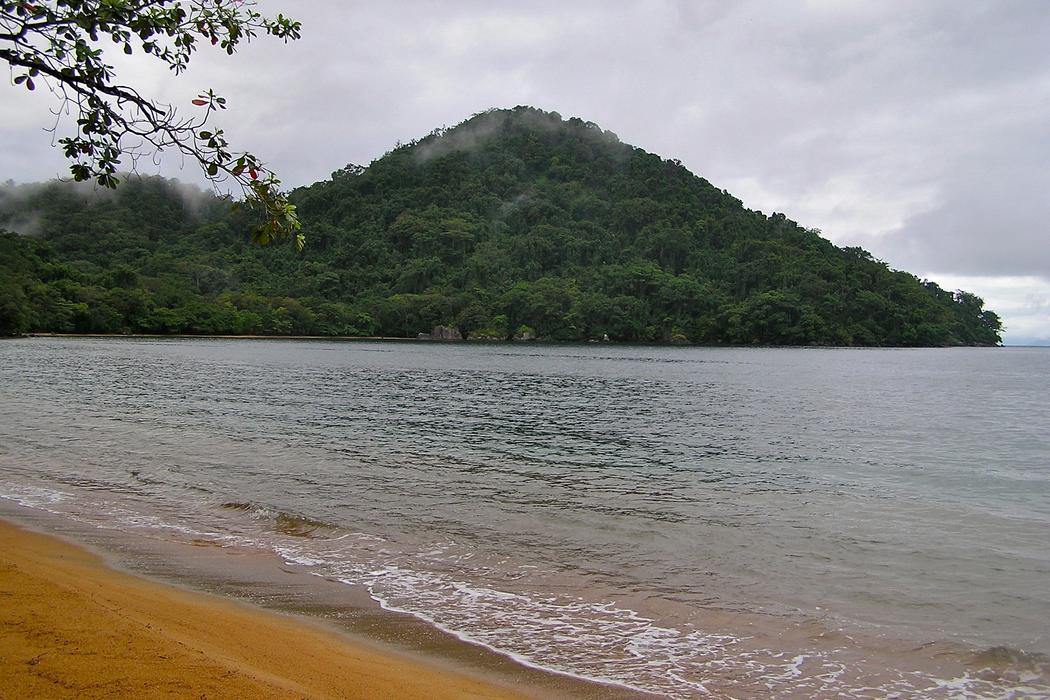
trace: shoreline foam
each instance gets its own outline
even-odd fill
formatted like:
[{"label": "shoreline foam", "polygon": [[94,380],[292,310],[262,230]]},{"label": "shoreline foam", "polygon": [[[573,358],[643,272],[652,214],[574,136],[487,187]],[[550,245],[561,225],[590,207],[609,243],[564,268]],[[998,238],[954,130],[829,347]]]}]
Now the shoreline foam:
[{"label": "shoreline foam", "polygon": [[[249,545],[225,544],[210,539],[158,537],[117,526],[111,527],[54,511],[10,503],[0,510],[0,524],[5,518],[39,531],[53,533],[101,553],[112,567],[154,580],[216,594],[222,599],[246,601],[267,611],[292,614],[369,644],[428,660],[490,678],[535,697],[624,698],[651,697],[752,697],[775,691],[791,697],[870,697],[870,692],[929,698],[966,696],[1047,698],[1045,658],[1028,655],[989,663],[968,661],[964,649],[948,643],[914,645],[886,639],[857,639],[834,631],[817,622],[769,626],[759,618],[740,619],[735,626],[745,637],[726,637],[709,648],[694,633],[677,641],[689,644],[695,656],[674,664],[677,684],[648,683],[628,665],[612,674],[602,672],[614,659],[585,664],[579,673],[570,650],[565,656],[540,658],[516,652],[528,630],[505,626],[500,643],[486,643],[486,637],[443,623],[441,601],[429,601],[435,605],[400,607],[361,576],[343,577],[338,570],[314,566],[280,546],[273,551]],[[674,634],[676,629],[656,629],[657,636],[645,635],[631,644],[656,644],[635,650],[639,662],[659,662],[678,643],[661,635]],[[866,658],[870,651],[883,660],[873,668]],[[553,638],[526,636],[545,645]],[[555,638],[562,633],[541,624]],[[650,626],[654,621],[636,617],[639,622]]]},{"label": "shoreline foam", "polygon": [[0,695],[15,697],[143,697],[173,693],[186,697],[246,696],[257,697],[466,697],[505,698],[526,697],[522,689],[460,669],[375,648],[308,621],[252,607],[239,602],[162,584],[109,568],[99,556],[51,536],[28,531],[0,519],[0,619]]}]

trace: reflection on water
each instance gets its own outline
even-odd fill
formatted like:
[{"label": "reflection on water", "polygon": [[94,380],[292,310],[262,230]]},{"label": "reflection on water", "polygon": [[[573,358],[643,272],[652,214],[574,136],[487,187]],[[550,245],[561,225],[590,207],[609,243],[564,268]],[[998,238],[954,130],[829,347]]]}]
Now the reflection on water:
[{"label": "reflection on water", "polygon": [[178,340],[36,340],[0,343],[0,491],[10,499],[97,522],[271,549],[317,573],[367,585],[378,600],[530,662],[676,695],[743,688],[806,695],[917,693],[938,697],[969,691],[1042,693],[1050,602],[1050,435],[1050,352],[1037,349],[937,350],[785,350]]}]

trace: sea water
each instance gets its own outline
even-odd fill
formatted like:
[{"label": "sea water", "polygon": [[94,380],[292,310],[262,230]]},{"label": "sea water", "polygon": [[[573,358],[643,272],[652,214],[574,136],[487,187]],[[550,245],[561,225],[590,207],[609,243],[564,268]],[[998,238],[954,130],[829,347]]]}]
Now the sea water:
[{"label": "sea water", "polygon": [[790,349],[158,339],[29,339],[0,342],[0,497],[99,527],[272,551],[306,572],[365,587],[384,607],[409,613],[530,665],[670,696],[884,697],[1050,697],[1050,349]]}]

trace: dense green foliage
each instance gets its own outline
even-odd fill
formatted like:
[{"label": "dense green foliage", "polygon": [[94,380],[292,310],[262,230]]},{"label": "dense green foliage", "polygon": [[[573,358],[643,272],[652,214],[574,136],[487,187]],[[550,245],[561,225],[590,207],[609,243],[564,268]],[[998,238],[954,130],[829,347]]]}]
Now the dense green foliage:
[{"label": "dense green foliage", "polygon": [[482,113],[458,126],[399,147],[365,168],[349,166],[327,180],[291,193],[310,244],[299,258],[246,243],[250,223],[221,200],[161,179],[135,179],[113,193],[85,193],[64,185],[7,187],[0,195],[0,226],[33,234],[0,236],[0,332],[53,331],[304,334],[412,336],[446,324],[473,338],[509,338],[527,331],[543,339],[764,344],[909,345],[996,344],[1001,322],[975,295],[948,291],[888,267],[859,248],[841,248],[778,214],[762,215],[673,162],[624,144],[596,125],[529,108]]}]

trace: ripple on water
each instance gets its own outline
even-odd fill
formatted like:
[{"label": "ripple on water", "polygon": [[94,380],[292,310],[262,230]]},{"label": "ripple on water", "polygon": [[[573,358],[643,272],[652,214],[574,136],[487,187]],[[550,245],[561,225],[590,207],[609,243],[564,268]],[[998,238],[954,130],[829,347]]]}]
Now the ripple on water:
[{"label": "ripple on water", "polygon": [[1050,522],[1049,425],[1050,353],[1005,351],[834,351],[602,347],[586,348],[195,342],[50,341],[0,345],[0,469],[4,498],[104,526],[130,528],[155,536],[273,549],[313,573],[365,585],[379,601],[533,664],[675,695],[746,692],[820,696],[1045,697],[1050,562],[1044,536]]}]

